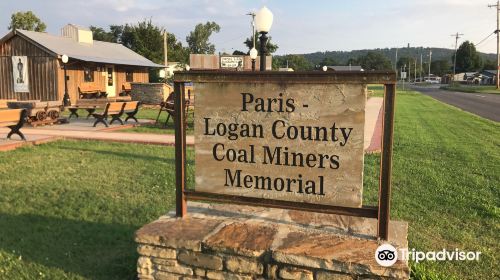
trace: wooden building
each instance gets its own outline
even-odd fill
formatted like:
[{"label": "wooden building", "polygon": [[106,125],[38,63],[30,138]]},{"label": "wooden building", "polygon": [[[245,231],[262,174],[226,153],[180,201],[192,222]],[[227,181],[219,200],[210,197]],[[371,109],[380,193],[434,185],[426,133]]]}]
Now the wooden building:
[{"label": "wooden building", "polygon": [[[165,66],[154,63],[120,44],[98,41],[93,40],[91,30],[70,24],[61,29],[61,37],[45,33],[21,30],[15,30],[10,32],[0,40],[0,99],[35,100],[62,100],[64,93],[64,74],[62,56],[67,55],[70,60],[66,63],[68,92],[72,102],[79,98],[79,87],[86,88],[97,88],[101,91],[107,93],[109,97],[117,96],[122,90],[123,85],[127,83],[149,83],[149,68],[161,68]],[[26,86],[20,88],[17,82],[24,82]],[[23,70],[26,74],[22,75]]]}]

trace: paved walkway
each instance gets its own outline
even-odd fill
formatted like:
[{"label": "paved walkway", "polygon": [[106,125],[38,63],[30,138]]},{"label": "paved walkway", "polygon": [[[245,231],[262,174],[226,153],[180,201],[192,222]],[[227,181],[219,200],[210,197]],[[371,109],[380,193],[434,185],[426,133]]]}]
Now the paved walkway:
[{"label": "paved walkway", "polygon": [[365,112],[365,123],[364,146],[365,152],[371,153],[376,152],[380,152],[381,146],[381,142],[382,116],[382,112],[383,98],[379,97],[373,97],[367,100]]},{"label": "paved walkway", "polygon": [[[108,141],[160,145],[175,145],[175,135],[127,132],[116,132],[116,130],[133,127],[133,123],[122,126],[118,124],[114,124],[107,128],[101,125],[96,128],[92,127],[92,121],[83,119],[73,120],[68,124],[45,126],[33,128],[28,126],[24,127],[21,131],[25,134],[27,141],[14,140],[18,136],[13,136],[13,140],[8,140],[0,138],[0,151],[13,149],[26,144],[38,144],[61,139],[78,139]],[[365,138],[364,147],[367,152],[375,152],[380,150],[380,140],[377,145],[377,142],[374,136],[381,127],[376,124],[381,121],[379,115],[383,99],[375,97],[367,100],[366,113]],[[194,145],[194,136],[187,135],[186,139],[186,143],[190,146]],[[8,128],[0,128],[0,137],[5,137],[9,130]],[[150,120],[140,120],[141,123],[150,123]]]}]

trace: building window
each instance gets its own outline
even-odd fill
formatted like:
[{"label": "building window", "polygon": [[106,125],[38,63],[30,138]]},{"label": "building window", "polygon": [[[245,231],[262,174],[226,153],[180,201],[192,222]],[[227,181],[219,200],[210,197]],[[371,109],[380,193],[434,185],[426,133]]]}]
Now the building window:
[{"label": "building window", "polygon": [[133,82],[133,71],[131,69],[127,69],[125,72],[126,80],[126,82]]},{"label": "building window", "polygon": [[94,70],[88,67],[85,67],[84,70],[84,82],[94,82]]}]

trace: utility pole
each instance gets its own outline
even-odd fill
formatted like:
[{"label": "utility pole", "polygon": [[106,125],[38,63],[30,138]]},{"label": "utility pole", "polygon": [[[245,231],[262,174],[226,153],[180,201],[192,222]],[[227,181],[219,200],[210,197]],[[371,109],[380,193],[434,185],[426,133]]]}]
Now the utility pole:
[{"label": "utility pole", "polygon": [[168,67],[168,58],[167,41],[167,36],[168,34],[166,30],[164,30],[163,34],[163,38],[164,56],[164,63],[165,67],[164,69],[165,73],[165,77],[169,76],[168,75],[167,69]]},{"label": "utility pole", "polygon": [[408,77],[407,75],[408,79],[408,83],[411,83],[411,58],[408,58]]},{"label": "utility pole", "polygon": [[252,12],[245,14],[248,15],[252,17],[252,36],[253,44],[253,48],[255,48],[255,18],[256,14]]},{"label": "utility pole", "polygon": [[423,54],[421,49],[420,58],[420,82],[423,82],[422,78],[423,68]]},{"label": "utility pole", "polygon": [[395,57],[395,64],[394,68],[396,72],[396,81],[398,77],[397,68],[397,62],[398,52],[398,48],[396,48]]},{"label": "utility pole", "polygon": [[[251,12],[246,15],[250,15],[252,18],[252,34],[253,48],[249,53],[251,58],[252,56],[252,50],[255,49],[255,18],[256,14],[252,12]],[[255,67],[256,61],[253,57],[252,59],[252,71],[255,71],[256,65]]]},{"label": "utility pole", "polygon": [[414,71],[415,69],[414,74],[414,83],[416,83],[417,75],[417,58],[415,58],[415,66]]},{"label": "utility pole", "polygon": [[430,48],[429,53],[429,60],[428,75],[428,79],[430,82],[431,68],[432,54],[432,50]]},{"label": "utility pole", "polygon": [[455,34],[450,35],[450,36],[455,37],[455,52],[454,59],[453,72],[453,76],[452,80],[454,81],[456,73],[456,61],[457,47],[458,39],[461,38],[460,36],[465,34],[458,33],[458,32]]},{"label": "utility pole", "polygon": [[[406,78],[405,76],[404,78],[402,73],[402,86],[404,92],[405,88],[405,78]],[[405,74],[406,77],[407,72],[406,74],[406,64],[405,64],[403,69],[405,69],[401,72]]]},{"label": "utility pole", "polygon": [[500,77],[500,72],[499,74],[500,66],[500,39],[499,35],[500,29],[500,22],[499,18],[500,8],[500,1],[497,0],[497,4],[495,5],[488,5],[488,7],[493,8],[491,7],[496,7],[497,21],[497,27],[495,31],[495,32],[497,35],[497,60],[496,79],[496,88],[497,90],[500,89],[499,79]]}]

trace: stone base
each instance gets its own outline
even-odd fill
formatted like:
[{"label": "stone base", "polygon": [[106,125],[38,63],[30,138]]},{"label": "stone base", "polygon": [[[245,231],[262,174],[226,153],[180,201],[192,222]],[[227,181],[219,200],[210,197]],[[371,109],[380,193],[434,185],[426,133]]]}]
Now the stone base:
[{"label": "stone base", "polygon": [[166,100],[168,96],[173,89],[170,85],[163,83],[131,83],[131,98],[135,101],[139,101],[143,104],[150,105],[158,105],[162,102]]},{"label": "stone base", "polygon": [[[211,204],[188,202],[188,217],[181,219],[171,213],[137,230],[135,239],[138,244],[138,279],[307,279],[311,280],[336,279],[409,279],[409,268],[406,261],[398,260],[392,267],[382,267],[377,264],[374,257],[376,248],[383,242],[376,241],[376,220],[372,219],[335,215],[222,204]],[[407,248],[407,231],[408,227],[406,222],[390,221],[389,242],[397,248]]]}]

